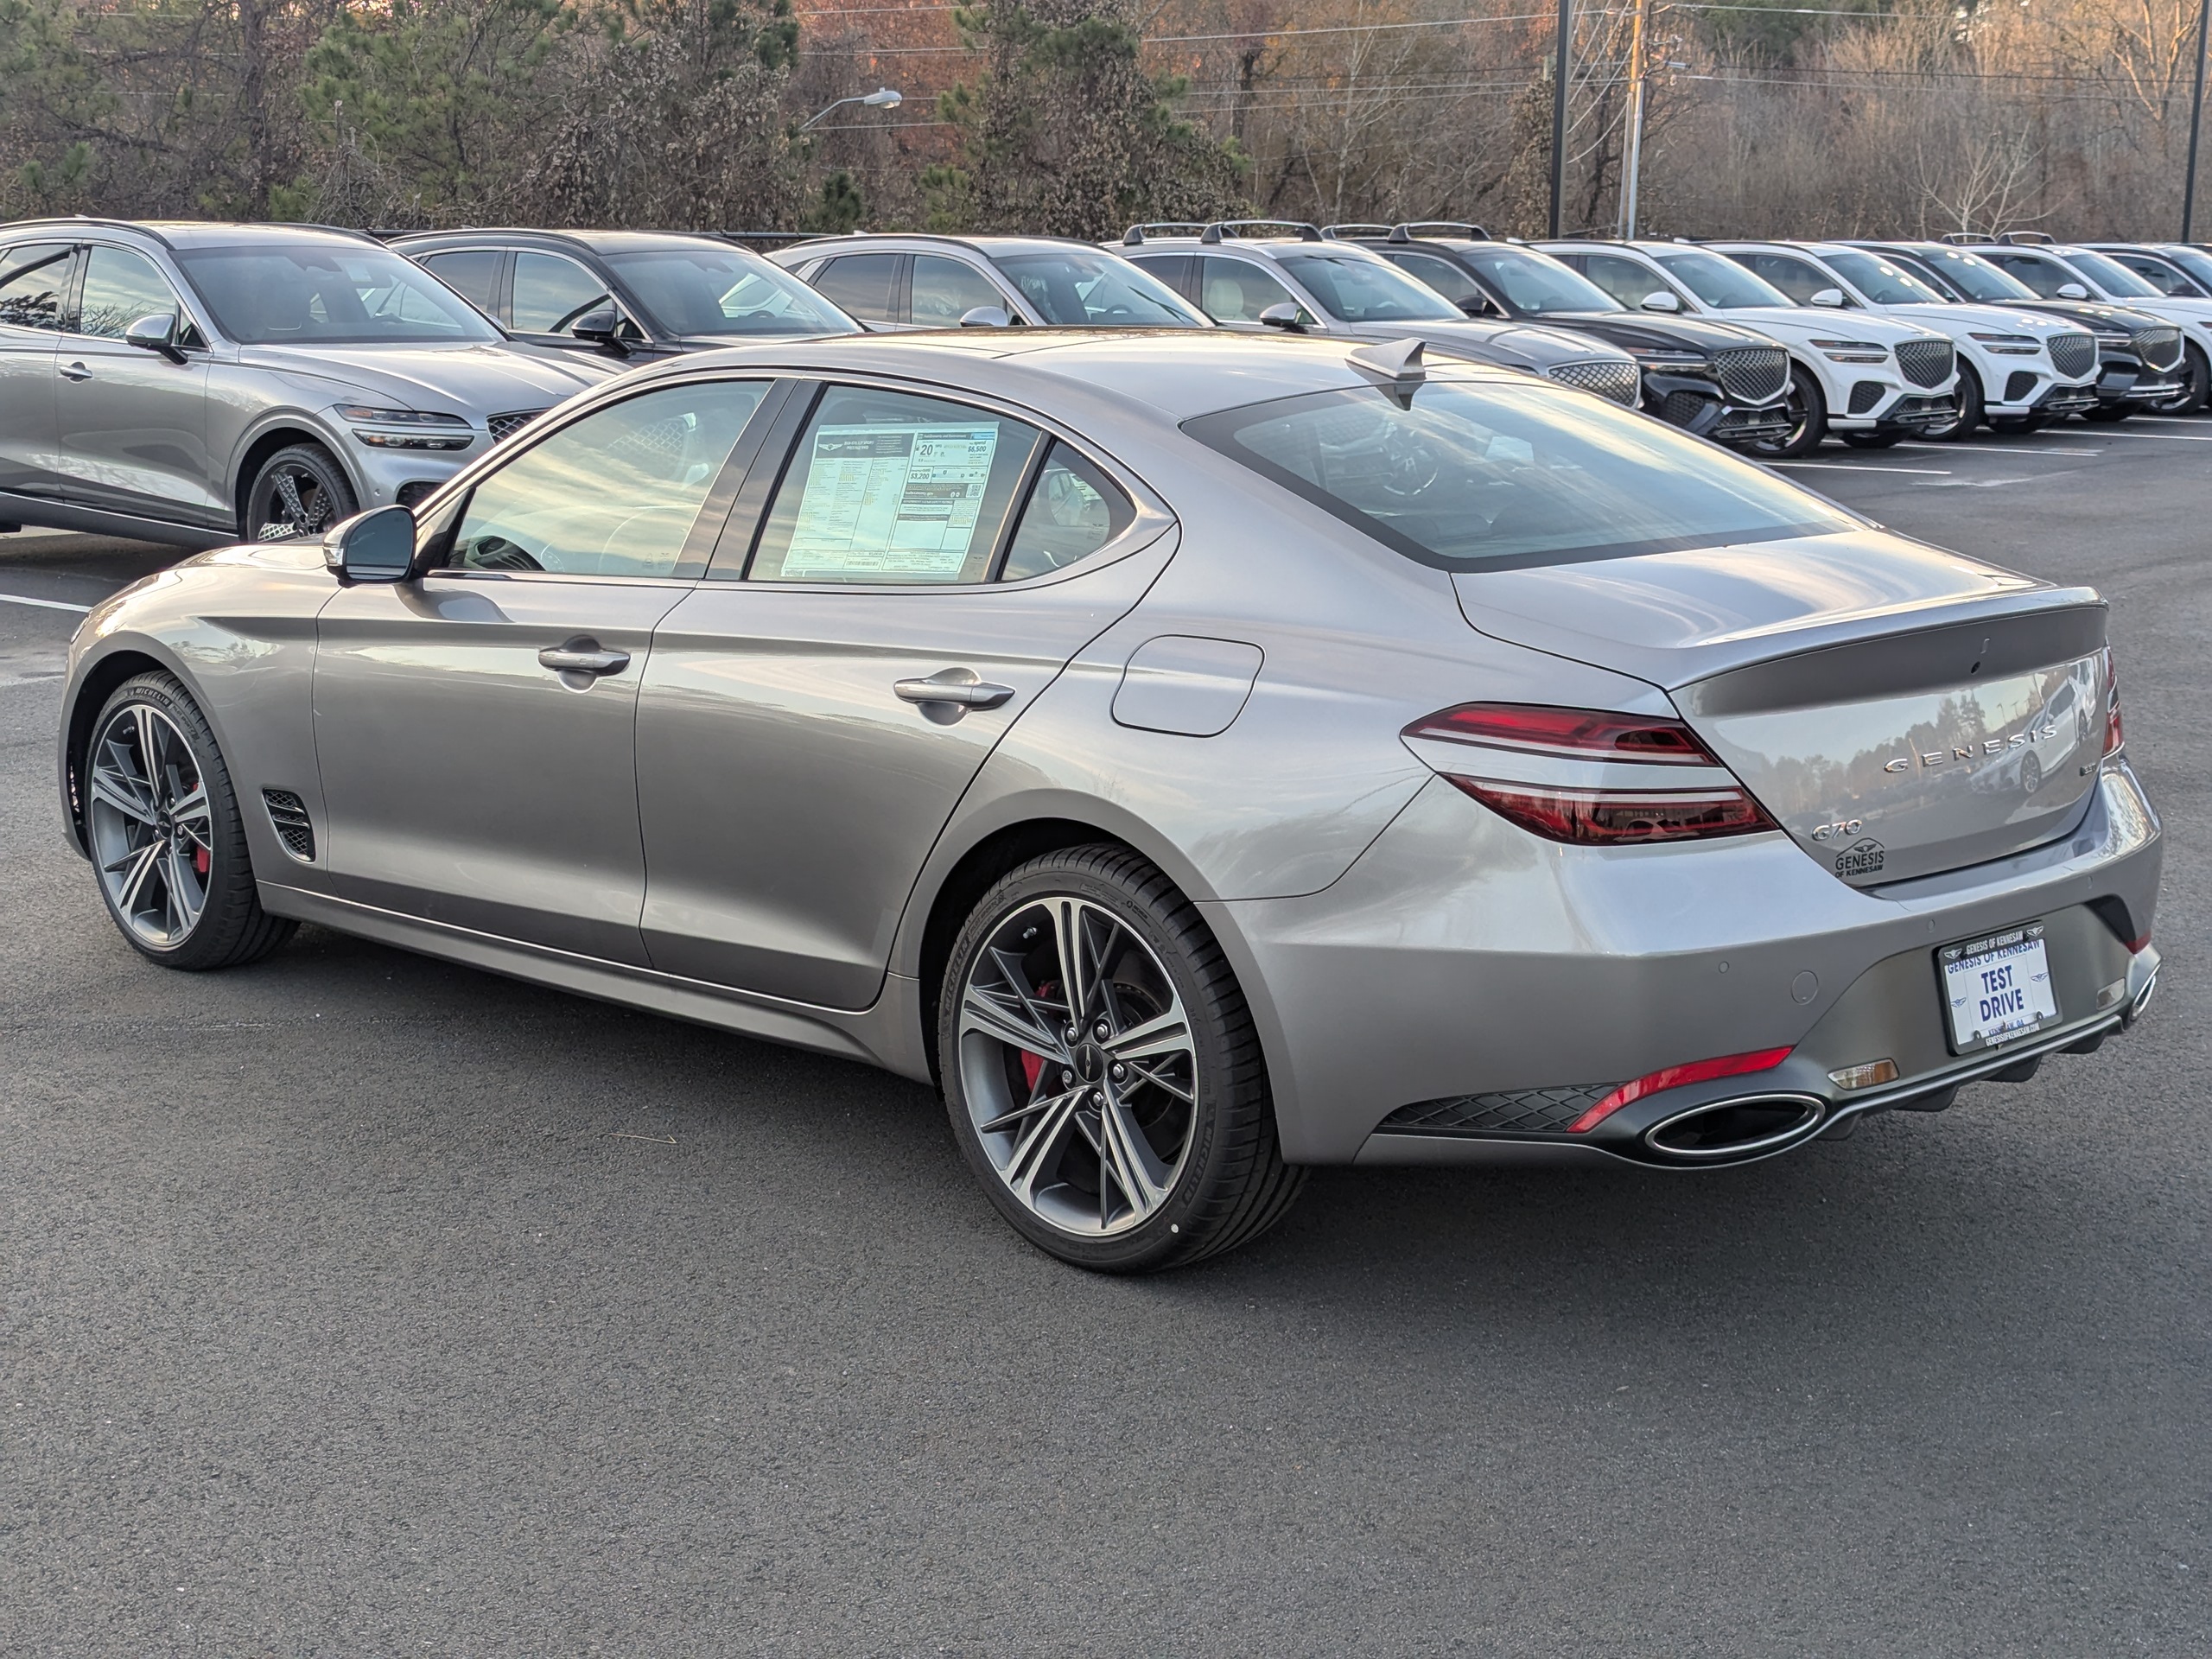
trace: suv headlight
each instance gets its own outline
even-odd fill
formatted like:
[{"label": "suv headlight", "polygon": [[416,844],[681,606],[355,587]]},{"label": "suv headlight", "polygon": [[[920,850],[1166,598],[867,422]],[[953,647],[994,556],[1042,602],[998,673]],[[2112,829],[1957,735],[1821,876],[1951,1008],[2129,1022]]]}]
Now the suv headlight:
[{"label": "suv headlight", "polygon": [[1834,361],[1859,364],[1880,364],[1888,361],[1889,349],[1877,342],[1815,339],[1810,343]]},{"label": "suv headlight", "polygon": [[347,422],[372,423],[378,427],[411,428],[416,430],[397,431],[365,430],[356,425],[353,434],[360,442],[371,447],[420,450],[454,450],[467,448],[474,439],[465,417],[454,415],[354,404],[336,405],[334,411]]},{"label": "suv headlight", "polygon": [[1710,361],[1705,355],[1693,352],[1662,350],[1638,350],[1632,353],[1640,365],[1652,370],[1694,374],[1710,372]]},{"label": "suv headlight", "polygon": [[1992,354],[2030,356],[2040,354],[2042,348],[2040,341],[2033,336],[2008,334],[1973,332],[1968,338],[1984,346]]}]

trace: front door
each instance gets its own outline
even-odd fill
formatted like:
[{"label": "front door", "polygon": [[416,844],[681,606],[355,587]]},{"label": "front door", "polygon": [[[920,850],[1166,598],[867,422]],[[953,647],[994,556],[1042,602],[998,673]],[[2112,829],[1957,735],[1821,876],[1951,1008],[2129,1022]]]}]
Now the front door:
[{"label": "front door", "polygon": [[340,897],[492,935],[638,966],[646,963],[638,928],[645,882],[635,779],[636,709],[658,622],[690,591],[742,470],[747,434],[772,382],[686,380],[601,407],[532,442],[477,482],[466,499],[429,516],[425,556],[434,566],[413,582],[349,586],[321,613],[314,702],[327,827],[328,888]]},{"label": "front door", "polygon": [[0,251],[0,490],[48,497],[56,493],[59,480],[54,469],[54,377],[56,349],[75,264],[75,251],[70,244],[19,244]]},{"label": "front door", "polygon": [[639,793],[650,874],[643,931],[656,969],[811,1004],[848,1009],[868,1006],[880,988],[899,919],[929,851],[992,747],[1078,650],[1136,602],[1173,547],[1164,512],[1143,508],[1095,461],[1027,423],[995,411],[890,390],[833,385],[809,414],[750,554],[754,520],[740,507],[709,575],[659,628],[639,707]]},{"label": "front door", "polygon": [[[204,338],[166,276],[142,254],[128,249],[95,245],[86,249],[79,299],[58,348],[54,392],[62,495],[79,505],[228,531],[237,524],[236,507],[224,498],[225,479],[212,475],[205,428],[208,361]],[[183,361],[126,344],[124,335],[132,323],[153,315],[175,317]]]}]

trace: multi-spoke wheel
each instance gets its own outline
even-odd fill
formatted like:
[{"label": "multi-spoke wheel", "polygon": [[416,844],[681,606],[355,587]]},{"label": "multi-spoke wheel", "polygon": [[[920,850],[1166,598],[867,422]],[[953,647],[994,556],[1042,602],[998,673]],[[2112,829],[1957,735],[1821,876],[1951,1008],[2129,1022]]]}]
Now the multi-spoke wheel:
[{"label": "multi-spoke wheel", "polygon": [[357,511],[353,491],[342,469],[327,452],[313,443],[287,447],[270,457],[257,475],[248,494],[245,535],[250,540],[273,540],[318,536]]},{"label": "multi-spoke wheel", "polygon": [[99,717],[79,770],[86,840],[106,906],[128,940],[143,954],[173,966],[194,969],[228,966],[264,954],[290,934],[293,924],[267,915],[260,907],[234,791],[206,719],[176,680],[154,672],[129,681],[114,694]]},{"label": "multi-spoke wheel", "polygon": [[995,1205],[1033,1242],[1079,1266],[1140,1271],[1185,1261],[1243,1242],[1277,1219],[1297,1192],[1300,1174],[1281,1162],[1255,1033],[1234,978],[1195,909],[1148,863],[1123,849],[1099,846],[1046,855],[1009,874],[978,905],[950,954],[942,1000],[939,1058],[956,1134]]}]

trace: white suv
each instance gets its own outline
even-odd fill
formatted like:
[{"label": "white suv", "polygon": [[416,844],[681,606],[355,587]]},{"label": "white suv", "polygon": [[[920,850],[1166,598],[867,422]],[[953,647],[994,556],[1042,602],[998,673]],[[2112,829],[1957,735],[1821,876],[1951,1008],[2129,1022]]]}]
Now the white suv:
[{"label": "white suv", "polygon": [[1952,342],[1942,334],[1913,322],[1859,312],[1847,315],[1796,305],[1787,296],[1723,255],[1701,246],[1674,242],[1626,242],[1592,239],[1534,244],[1560,258],[1630,307],[1671,314],[1712,316],[1751,325],[1782,343],[1791,354],[1790,429],[1786,436],[1747,448],[1768,459],[1792,459],[1809,454],[1830,432],[1859,447],[1886,447],[1905,437],[1955,422],[1956,359]]},{"label": "white suv", "polygon": [[1863,249],[1824,243],[1732,242],[1710,244],[1803,306],[1851,311],[1871,310],[1933,328],[1950,338],[1960,359],[1956,418],[1947,427],[1929,427],[1925,435],[1937,439],[1969,437],[1986,416],[2060,418],[2095,408],[2100,352],[2094,334],[2062,319],[2017,308],[1953,302],[1904,266]]},{"label": "white suv", "polygon": [[2188,390],[2161,409],[2170,414],[2194,413],[2204,408],[2212,391],[2212,299],[2171,296],[2162,293],[2108,255],[2089,248],[2030,242],[2022,238],[1971,245],[1972,252],[1996,265],[2046,298],[2087,299],[2124,306],[2152,315],[2181,328]]}]

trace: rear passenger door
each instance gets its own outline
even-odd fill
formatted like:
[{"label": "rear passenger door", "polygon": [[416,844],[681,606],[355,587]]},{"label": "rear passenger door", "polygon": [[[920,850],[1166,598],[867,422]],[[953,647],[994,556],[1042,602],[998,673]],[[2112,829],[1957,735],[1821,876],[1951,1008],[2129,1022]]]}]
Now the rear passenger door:
[{"label": "rear passenger door", "polygon": [[1075,447],[1005,410],[887,387],[835,384],[792,399],[780,480],[764,457],[731,517],[707,577],[657,629],[638,714],[638,784],[649,877],[642,927],[654,968],[808,1004],[860,1009],[878,996],[900,915],[928,852],[993,747],[1077,651],[1135,604],[1172,548],[1166,514]]},{"label": "rear passenger door", "polygon": [[60,328],[72,289],[78,254],[73,245],[67,242],[19,244],[0,251],[0,490],[48,497],[57,493],[60,480],[54,469],[56,358]]}]

